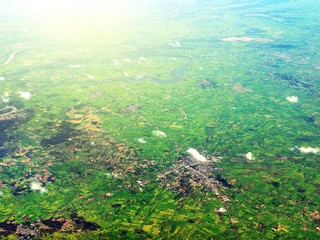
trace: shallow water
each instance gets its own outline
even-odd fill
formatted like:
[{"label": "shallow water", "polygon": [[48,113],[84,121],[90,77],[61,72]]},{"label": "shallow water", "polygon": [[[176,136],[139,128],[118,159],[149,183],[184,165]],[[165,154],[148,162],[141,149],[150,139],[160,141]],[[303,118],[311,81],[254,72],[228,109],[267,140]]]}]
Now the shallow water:
[{"label": "shallow water", "polygon": [[[320,5],[317,1],[259,0],[179,0],[169,1],[151,0],[125,1],[57,1],[45,0],[14,1],[2,0],[0,6],[0,236],[11,239],[22,238],[138,239],[315,239],[319,232],[319,197],[320,99],[319,16]],[[205,161],[200,162],[186,152],[194,147]]]}]

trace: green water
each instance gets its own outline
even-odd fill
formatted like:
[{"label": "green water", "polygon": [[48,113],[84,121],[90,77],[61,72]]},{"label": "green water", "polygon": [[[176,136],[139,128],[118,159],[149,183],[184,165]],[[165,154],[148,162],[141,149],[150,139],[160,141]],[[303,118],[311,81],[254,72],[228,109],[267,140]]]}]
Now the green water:
[{"label": "green water", "polygon": [[[44,0],[15,1],[1,0],[0,8],[0,237],[7,239],[173,239],[316,239],[320,230],[319,214],[320,82],[320,59],[319,55],[320,5],[316,0],[301,1],[277,0],[184,0],[162,1],[158,0],[118,1],[58,1]],[[188,148],[196,148],[209,161],[189,165]],[[230,199],[225,202],[217,193]],[[226,211],[216,212],[223,207]]]}]

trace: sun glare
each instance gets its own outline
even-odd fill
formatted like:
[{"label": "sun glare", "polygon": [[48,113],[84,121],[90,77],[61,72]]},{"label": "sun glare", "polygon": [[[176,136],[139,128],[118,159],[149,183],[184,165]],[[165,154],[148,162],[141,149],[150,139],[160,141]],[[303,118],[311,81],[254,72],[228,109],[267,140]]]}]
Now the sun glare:
[{"label": "sun glare", "polygon": [[129,0],[29,0],[28,4],[23,2],[22,11],[33,19],[40,21],[45,26],[55,31],[72,33],[78,31],[87,31],[88,34],[95,29],[103,26],[104,29],[122,29],[131,22],[132,17],[139,11],[137,10],[141,5],[138,4],[146,0],[135,0],[137,1]]},{"label": "sun glare", "polygon": [[68,16],[71,17],[96,17],[101,15],[110,18],[125,18],[134,8],[138,1],[126,0],[87,0],[33,0],[28,5],[26,10],[35,15],[45,16],[46,18],[50,18],[54,17],[57,19]]}]

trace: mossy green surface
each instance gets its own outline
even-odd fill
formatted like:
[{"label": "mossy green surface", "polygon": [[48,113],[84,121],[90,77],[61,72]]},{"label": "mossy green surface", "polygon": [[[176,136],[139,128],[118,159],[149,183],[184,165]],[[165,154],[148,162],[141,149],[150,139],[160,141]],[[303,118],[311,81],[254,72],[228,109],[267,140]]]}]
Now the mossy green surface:
[{"label": "mossy green surface", "polygon": [[[259,0],[255,2],[230,1],[196,1],[188,4],[153,1],[143,4],[119,23],[108,24],[108,18],[100,15],[90,20],[90,14],[80,19],[64,16],[60,20],[40,15],[30,16],[28,11],[17,15],[15,9],[22,9],[19,3],[4,1],[4,10],[0,14],[0,63],[5,63],[13,52],[21,49],[8,64],[1,65],[0,75],[6,79],[0,82],[0,223],[13,223],[17,224],[54,219],[70,219],[73,214],[99,226],[97,230],[57,231],[41,235],[43,239],[288,239],[316,239],[319,234],[319,153],[301,153],[300,147],[320,148],[319,86],[320,68],[317,24],[319,4],[313,3]],[[195,148],[206,156],[220,156],[224,159],[216,164],[222,177],[232,184],[232,188],[221,187],[219,191],[230,199],[227,212],[220,215],[214,212],[225,204],[215,195],[202,186],[191,192],[177,192],[163,185],[162,175],[186,156],[188,148]],[[48,192],[31,191],[30,184],[35,181],[41,182]],[[232,37],[251,37],[257,40],[229,42],[222,39]],[[16,107],[19,112],[6,115],[6,105]],[[33,96],[29,99],[19,98],[19,91],[30,92]],[[17,239],[13,233],[4,234],[0,230],[0,236],[9,239]],[[156,130],[164,132],[167,137],[160,138],[151,133]],[[288,96],[298,96],[298,103],[292,103],[287,100]],[[9,103],[2,102],[6,91],[9,95]],[[249,160],[244,156],[251,151],[255,159]],[[270,39],[265,42],[256,39]]]}]

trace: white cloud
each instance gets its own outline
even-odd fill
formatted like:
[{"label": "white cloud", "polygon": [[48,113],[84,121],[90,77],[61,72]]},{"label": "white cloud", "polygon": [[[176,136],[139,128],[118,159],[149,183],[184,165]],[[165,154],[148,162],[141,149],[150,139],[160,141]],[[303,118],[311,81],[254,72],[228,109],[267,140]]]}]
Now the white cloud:
[{"label": "white cloud", "polygon": [[245,157],[249,160],[254,160],[254,158],[252,152],[249,152],[245,154]]},{"label": "white cloud", "polygon": [[20,92],[16,92],[20,95],[20,97],[25,99],[28,100],[32,97],[32,94],[30,92],[26,92],[18,91]]},{"label": "white cloud", "polygon": [[41,182],[36,181],[32,181],[34,182],[31,182],[30,187],[31,190],[36,191],[40,191],[40,193],[44,193],[48,192],[47,188],[43,187]]},{"label": "white cloud", "polygon": [[187,154],[188,152],[191,156],[193,158],[198,161],[204,162],[208,160],[195,149],[194,148],[190,148],[187,150]]},{"label": "white cloud", "polygon": [[301,148],[297,148],[299,149],[301,153],[318,153],[320,150],[319,148],[305,147],[299,147]]},{"label": "white cloud", "polygon": [[297,103],[298,101],[298,97],[294,96],[289,96],[286,98],[289,102],[293,103]]}]

